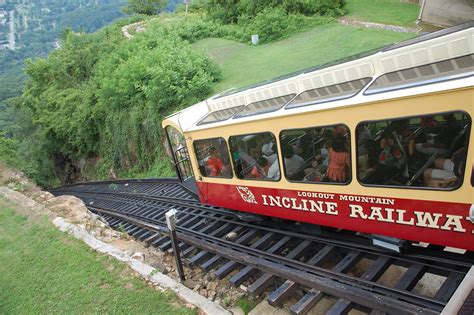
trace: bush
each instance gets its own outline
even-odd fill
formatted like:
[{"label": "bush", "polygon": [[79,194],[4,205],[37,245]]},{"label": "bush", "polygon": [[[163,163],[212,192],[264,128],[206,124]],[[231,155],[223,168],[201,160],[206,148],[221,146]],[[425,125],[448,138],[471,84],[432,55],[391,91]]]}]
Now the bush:
[{"label": "bush", "polygon": [[[223,24],[216,20],[206,20],[199,14],[176,15],[148,21],[147,32],[135,34],[132,40],[124,39],[119,29],[129,21],[121,21],[92,34],[78,34],[66,30],[62,35],[61,48],[51,53],[47,58],[28,62],[27,71],[29,80],[20,101],[20,111],[23,116],[21,140],[16,147],[20,159],[27,161],[21,168],[40,183],[50,186],[57,174],[63,181],[72,179],[79,160],[98,160],[95,176],[107,177],[111,169],[118,174],[138,174],[158,176],[162,174],[172,174],[168,164],[168,158],[161,148],[161,122],[164,116],[204,99],[212,92],[211,85],[222,77],[220,70],[212,60],[191,48],[190,43],[203,38],[216,37],[248,42],[252,34],[259,34],[262,42],[269,42],[317,25],[333,21],[327,17],[310,17],[299,14],[288,14],[289,6],[270,6],[260,9],[265,1],[241,1],[240,6],[246,5],[245,10],[256,15],[242,14],[235,24]],[[6,149],[0,155],[9,156],[13,145],[4,137],[0,146]]]},{"label": "bush", "polygon": [[210,0],[205,3],[204,8],[211,19],[218,20],[225,24],[236,23],[241,18],[246,16],[251,18],[255,17],[260,13],[269,9],[280,7],[288,14],[316,15],[333,17],[344,14],[345,0],[257,0]]},{"label": "bush", "polygon": [[306,15],[315,15],[335,17],[336,16],[342,15],[345,13],[344,9],[346,2],[345,0],[283,0],[283,6],[288,13],[298,13]]},{"label": "bush", "polygon": [[245,30],[243,40],[248,42],[252,34],[258,34],[261,43],[266,43],[280,39],[305,30],[315,26],[330,23],[334,19],[326,17],[308,17],[298,14],[293,14],[287,15],[283,6],[272,8],[267,8],[260,12],[253,18],[246,16],[242,16],[239,20],[239,26]]},{"label": "bush", "polygon": [[[159,148],[161,144],[161,121],[165,115],[199,101],[211,93],[211,84],[220,78],[220,70],[208,57],[191,49],[189,42],[180,38],[187,34],[190,41],[202,36],[207,36],[213,29],[212,24],[203,24],[193,19],[184,30],[171,26],[162,26],[155,32],[136,34],[132,40],[125,40],[120,34],[120,23],[106,28],[97,33],[80,35],[67,31],[62,36],[62,49],[54,51],[48,58],[29,62],[27,68],[29,80],[21,99],[21,109],[30,119],[22,125],[28,126],[40,146],[33,146],[25,139],[18,150],[31,161],[24,167],[26,172],[41,183],[51,182],[42,170],[54,174],[52,163],[58,169],[65,168],[71,171],[57,172],[63,181],[74,179],[78,160],[100,157],[100,175],[105,176],[110,167],[117,171],[134,169],[143,171],[156,164],[156,159],[163,159],[163,154]],[[10,148],[5,141],[1,145],[5,148]],[[157,169],[166,169],[162,165]],[[35,153],[40,159],[34,158]]]}]

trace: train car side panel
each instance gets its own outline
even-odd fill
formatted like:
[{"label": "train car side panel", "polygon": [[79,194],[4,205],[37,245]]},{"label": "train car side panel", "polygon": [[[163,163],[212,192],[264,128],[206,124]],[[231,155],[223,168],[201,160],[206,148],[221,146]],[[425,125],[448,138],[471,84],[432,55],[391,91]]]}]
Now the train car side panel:
[{"label": "train car side panel", "polygon": [[253,186],[198,183],[199,187],[208,192],[207,203],[215,205],[263,215],[333,227],[389,236],[416,241],[420,241],[454,247],[459,247],[474,251],[474,224],[469,219],[470,204],[451,202],[442,202],[397,198],[392,198],[323,192],[312,190],[294,190],[265,188]]}]

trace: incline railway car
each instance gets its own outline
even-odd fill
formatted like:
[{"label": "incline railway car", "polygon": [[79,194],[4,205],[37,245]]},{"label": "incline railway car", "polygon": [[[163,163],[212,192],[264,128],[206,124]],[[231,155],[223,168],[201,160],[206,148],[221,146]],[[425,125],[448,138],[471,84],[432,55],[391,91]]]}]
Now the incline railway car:
[{"label": "incline railway car", "polygon": [[361,232],[372,237],[375,243],[382,242],[397,249],[399,239],[474,250],[474,204],[473,173],[474,151],[472,121],[474,104],[473,83],[474,64],[473,49],[474,25],[472,21],[452,28],[425,35],[335,63],[312,68],[291,75],[243,89],[226,91],[166,118],[163,123],[179,178],[188,187],[195,190],[202,203],[283,219]]}]

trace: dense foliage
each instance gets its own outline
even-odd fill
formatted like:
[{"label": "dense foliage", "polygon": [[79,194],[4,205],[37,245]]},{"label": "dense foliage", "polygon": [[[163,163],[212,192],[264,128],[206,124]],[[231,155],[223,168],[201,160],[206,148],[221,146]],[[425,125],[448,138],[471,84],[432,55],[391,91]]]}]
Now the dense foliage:
[{"label": "dense foliage", "polygon": [[[34,160],[35,156],[47,157],[44,161],[52,161],[61,174],[56,173],[64,182],[78,180],[78,165],[100,156],[99,168],[106,177],[110,169],[127,170],[133,168],[137,170],[150,168],[156,160],[163,160],[161,149],[161,121],[165,115],[176,109],[196,102],[209,94],[211,83],[220,77],[219,69],[207,58],[193,51],[188,43],[167,30],[138,34],[131,40],[124,39],[120,32],[120,26],[126,22],[102,29],[94,34],[77,34],[71,31],[64,33],[61,42],[62,48],[51,53],[48,58],[28,63],[26,70],[29,78],[19,106],[22,113],[30,117],[33,131],[40,139],[42,154],[35,151],[23,152],[25,160]],[[43,174],[33,174],[43,184],[50,182],[51,167]]]},{"label": "dense foliage", "polygon": [[[131,41],[122,36],[121,27],[137,20],[131,19],[106,27],[93,34],[77,33],[70,29],[62,33],[60,40],[60,49],[55,50],[46,58],[27,62],[28,82],[22,95],[5,115],[15,117],[18,127],[10,132],[15,138],[4,136],[0,145],[6,148],[0,154],[12,156],[24,171],[42,185],[54,185],[56,179],[66,182],[109,176],[112,172],[125,176],[153,170],[155,176],[172,175],[161,144],[161,122],[164,116],[203,99],[211,93],[212,84],[220,79],[220,70],[213,62],[201,53],[191,49],[190,43],[203,38],[213,37],[226,38],[248,43],[252,34],[259,34],[262,42],[268,42],[288,36],[314,26],[331,22],[334,18],[321,16],[305,16],[290,7],[291,1],[282,1],[286,5],[268,6],[256,6],[266,1],[258,1],[249,8],[254,15],[240,14],[235,24],[226,24],[215,18],[205,18],[201,14],[173,15],[146,21],[147,32],[135,33]],[[251,2],[241,1],[250,6]]]},{"label": "dense foliage", "polygon": [[344,13],[343,9],[345,4],[345,0],[206,0],[201,2],[201,7],[204,8],[211,18],[219,20],[225,24],[232,23],[237,23],[242,18],[248,19],[256,16],[263,11],[266,10],[279,7],[287,14],[319,15],[334,16],[341,15]]},{"label": "dense foliage", "polygon": [[169,0],[128,0],[128,4],[125,8],[126,13],[134,13],[148,15],[152,15],[157,14],[165,9]]}]

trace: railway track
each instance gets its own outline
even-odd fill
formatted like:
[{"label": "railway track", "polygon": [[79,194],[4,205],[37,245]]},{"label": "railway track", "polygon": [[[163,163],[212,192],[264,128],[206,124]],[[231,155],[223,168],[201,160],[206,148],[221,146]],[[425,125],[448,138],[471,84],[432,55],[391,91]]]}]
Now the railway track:
[{"label": "railway track", "polygon": [[[178,210],[178,225],[177,232],[184,261],[190,266],[197,266],[219,278],[229,277],[230,283],[236,286],[245,285],[249,293],[255,295],[268,293],[267,300],[271,305],[279,306],[297,297],[289,310],[295,314],[307,314],[321,299],[329,297],[334,302],[328,310],[328,314],[346,314],[352,310],[372,314],[386,313],[393,314],[439,314],[474,263],[472,253],[454,253],[443,251],[438,247],[413,247],[403,254],[395,254],[374,248],[359,240],[356,234],[345,234],[338,238],[328,238],[300,233],[285,229],[277,229],[244,219],[250,219],[225,209],[201,205],[193,194],[186,190],[174,179],[157,180],[129,180],[87,183],[62,187],[51,191],[56,195],[73,195],[83,200],[90,210],[103,216],[113,228],[124,230],[130,235],[164,251],[171,251],[171,243],[165,221],[165,213],[172,209]],[[422,283],[440,282],[439,287],[423,290]]]}]

